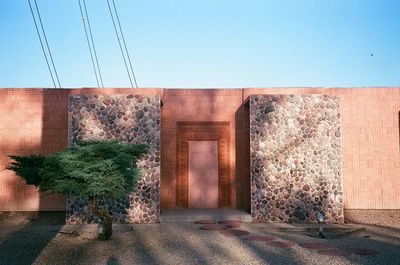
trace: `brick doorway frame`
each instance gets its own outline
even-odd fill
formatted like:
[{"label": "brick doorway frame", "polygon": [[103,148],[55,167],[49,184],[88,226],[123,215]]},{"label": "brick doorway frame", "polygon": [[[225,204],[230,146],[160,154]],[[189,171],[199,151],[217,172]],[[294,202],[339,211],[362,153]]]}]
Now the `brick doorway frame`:
[{"label": "brick doorway frame", "polygon": [[188,155],[188,141],[218,141],[218,191],[219,195],[218,202],[218,208],[231,208],[230,165],[230,126],[229,122],[217,122],[207,121],[205,122],[177,122],[177,148],[176,159],[177,163],[176,174],[176,202],[178,208],[188,208]]}]

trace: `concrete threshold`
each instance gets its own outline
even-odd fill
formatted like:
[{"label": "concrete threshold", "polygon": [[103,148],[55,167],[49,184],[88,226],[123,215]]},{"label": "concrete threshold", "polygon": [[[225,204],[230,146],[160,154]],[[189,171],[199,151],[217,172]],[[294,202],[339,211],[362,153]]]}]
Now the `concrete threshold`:
[{"label": "concrete threshold", "polygon": [[160,217],[160,222],[190,221],[194,222],[198,220],[213,220],[217,221],[230,220],[240,220],[243,222],[250,222],[252,221],[250,213],[244,210],[234,209],[162,209]]}]

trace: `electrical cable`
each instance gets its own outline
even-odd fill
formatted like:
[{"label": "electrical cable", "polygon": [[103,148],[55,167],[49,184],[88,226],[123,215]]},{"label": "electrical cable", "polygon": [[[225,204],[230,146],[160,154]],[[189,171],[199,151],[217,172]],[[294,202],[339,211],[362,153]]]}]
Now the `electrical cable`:
[{"label": "electrical cable", "polygon": [[124,46],[125,50],[128,60],[132,74],[136,87],[136,88],[138,87],[134,71],[132,65],[131,61],[127,47],[125,39],[123,33],[119,17],[118,12],[116,7],[115,2],[116,1],[112,0],[118,24],[120,31]]},{"label": "electrical cable", "polygon": [[[131,85],[133,88],[133,83],[132,81],[131,74],[129,71],[123,48],[120,40],[122,38],[123,40],[123,36],[120,38],[115,21],[109,1],[110,0],[107,0],[108,7],[112,21],[116,35],[120,49],[123,59],[124,63],[129,79]],[[135,80],[136,89],[138,87],[137,85],[135,76],[132,69],[132,74]],[[114,9],[115,7],[115,2],[114,4]],[[121,32],[122,34],[122,29]],[[126,44],[125,45],[126,47]],[[129,58],[129,55],[128,56]]]},{"label": "electrical cable", "polygon": [[99,80],[95,63],[93,56],[92,48],[90,43],[89,38],[85,21],[85,19],[82,8],[81,1],[82,0],[78,0],[80,11],[84,28],[86,38],[88,47],[89,49],[91,59],[94,72],[98,88],[99,86],[100,88]]},{"label": "electrical cable", "polygon": [[85,0],[83,0],[84,7],[87,20],[88,26],[89,31],[92,44],[95,57],[97,67],[100,79],[100,80],[102,87],[104,87],[103,82],[103,81],[99,65],[97,54],[94,41],[93,38],[92,30],[91,29],[90,22],[86,6],[86,4]]},{"label": "electrical cable", "polygon": [[58,84],[59,88],[61,88],[61,86],[57,72],[54,62],[51,52],[46,35],[43,24],[41,18],[40,12],[38,8],[37,2],[38,1],[34,0],[35,5],[38,16],[39,21],[42,31],[44,38],[49,54],[51,63],[52,63],[53,68]]},{"label": "electrical cable", "polygon": [[56,88],[57,88],[53,75],[47,56],[43,43],[35,17],[32,6],[30,0],[28,0],[29,5],[33,20],[34,20],[34,22],[37,34],[40,42],[44,57],[45,57],[46,62],[52,81],[55,89]]}]

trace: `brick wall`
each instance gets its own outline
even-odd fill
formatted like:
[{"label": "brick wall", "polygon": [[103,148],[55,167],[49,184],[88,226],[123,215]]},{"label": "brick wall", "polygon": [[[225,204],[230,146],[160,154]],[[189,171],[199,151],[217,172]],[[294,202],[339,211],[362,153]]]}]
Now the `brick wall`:
[{"label": "brick wall", "polygon": [[193,90],[164,89],[99,89],[86,88],[78,89],[0,89],[0,211],[15,210],[65,210],[65,200],[61,195],[54,198],[40,198],[35,188],[26,186],[22,180],[5,169],[10,154],[48,153],[61,150],[67,146],[68,110],[68,95],[73,94],[128,94],[161,95],[163,103],[161,123],[161,145],[162,149],[161,160],[161,208],[175,208],[176,188],[175,176],[176,164],[176,121],[229,121],[231,130],[231,143],[230,152],[230,178],[234,188],[231,192],[231,207],[242,208],[250,204],[245,195],[248,191],[247,182],[249,167],[248,163],[249,151],[246,135],[248,131],[248,109],[242,104],[250,94],[333,94],[341,97],[342,127],[342,154],[344,194],[344,207],[348,209],[400,209],[400,143],[399,136],[400,88],[292,88]]},{"label": "brick wall", "polygon": [[161,208],[174,208],[178,207],[176,189],[176,174],[177,122],[196,122],[200,121],[223,122],[228,122],[230,130],[229,165],[229,181],[231,188],[229,208],[250,208],[249,195],[250,191],[249,184],[249,164],[248,153],[243,146],[243,144],[239,144],[241,153],[236,153],[236,142],[245,143],[247,141],[248,133],[245,128],[247,122],[245,109],[242,105],[243,101],[242,95],[243,91],[239,89],[220,89],[216,90],[208,89],[164,89],[162,97],[163,103],[161,121],[161,143],[162,147],[161,166]]},{"label": "brick wall", "polygon": [[156,95],[161,93],[161,89],[93,89],[89,88],[79,89],[38,89],[14,88],[12,89],[0,89],[0,211],[61,211],[65,210],[66,206],[65,196],[61,195],[41,196],[35,187],[26,185],[22,179],[11,172],[5,169],[9,161],[8,155],[46,154],[60,151],[67,147],[68,135],[68,98],[70,94],[124,94],[128,93],[139,94]]}]

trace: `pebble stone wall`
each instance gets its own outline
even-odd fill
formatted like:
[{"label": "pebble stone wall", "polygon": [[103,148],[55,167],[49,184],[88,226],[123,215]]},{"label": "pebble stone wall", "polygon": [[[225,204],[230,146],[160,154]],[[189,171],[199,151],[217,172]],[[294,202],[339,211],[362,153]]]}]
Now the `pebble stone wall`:
[{"label": "pebble stone wall", "polygon": [[[81,140],[117,140],[128,143],[146,144],[150,146],[150,153],[138,162],[138,166],[142,169],[143,174],[136,187],[126,200],[115,200],[103,201],[99,203],[100,207],[107,208],[116,223],[153,223],[159,221],[160,203],[159,204],[160,191],[160,96],[116,95],[71,95],[69,99],[69,144]],[[67,223],[73,224],[94,222],[93,218],[88,213],[88,204],[86,200],[68,197],[67,202]]]},{"label": "pebble stone wall", "polygon": [[316,212],[322,212],[327,223],[343,223],[341,152],[340,108],[340,100],[337,96],[317,95],[256,95],[250,97],[250,138],[251,160],[251,213],[254,222],[297,222],[316,223]]}]

